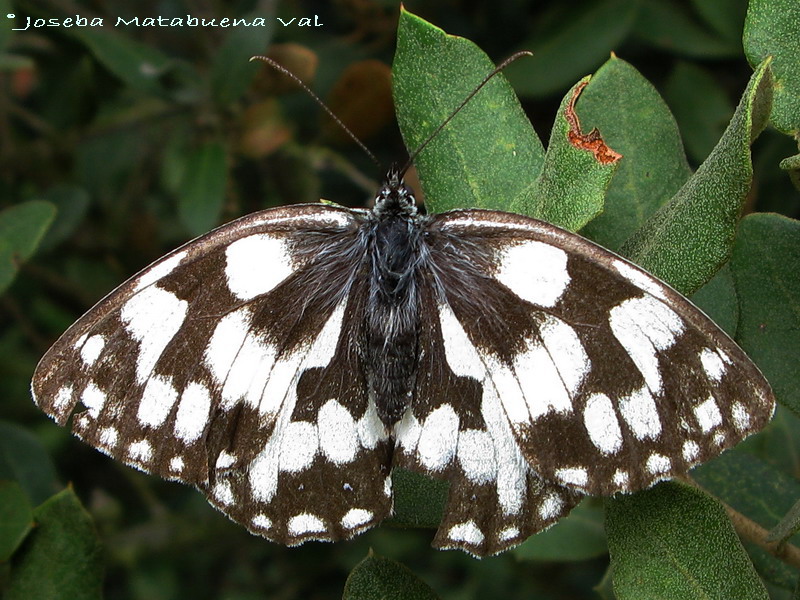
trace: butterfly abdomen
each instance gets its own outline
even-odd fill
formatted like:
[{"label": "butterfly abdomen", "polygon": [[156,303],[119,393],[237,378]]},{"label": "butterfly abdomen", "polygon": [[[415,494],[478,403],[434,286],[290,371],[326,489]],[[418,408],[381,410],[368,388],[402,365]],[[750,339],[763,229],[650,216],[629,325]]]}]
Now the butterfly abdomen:
[{"label": "butterfly abdomen", "polygon": [[419,300],[418,293],[419,261],[419,228],[414,217],[406,212],[400,211],[385,215],[364,227],[370,227],[369,243],[371,281],[368,309],[365,316],[363,339],[365,373],[370,393],[374,397],[379,417],[388,428],[394,425],[403,415],[413,394],[418,368]]}]

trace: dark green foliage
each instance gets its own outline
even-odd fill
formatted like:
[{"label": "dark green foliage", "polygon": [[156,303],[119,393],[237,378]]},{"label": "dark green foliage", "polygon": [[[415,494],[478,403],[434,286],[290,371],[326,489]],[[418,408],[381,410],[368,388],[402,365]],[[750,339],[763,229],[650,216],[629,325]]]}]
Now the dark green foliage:
[{"label": "dark green foliage", "polygon": [[[798,570],[750,542],[740,545],[716,497],[763,528],[784,539],[798,528],[793,508],[800,492],[800,291],[797,274],[800,242],[797,149],[800,27],[796,0],[696,0],[602,0],[597,2],[407,3],[403,14],[397,2],[336,3],[258,2],[207,5],[193,17],[265,19],[265,27],[115,26],[117,17],[185,17],[198,3],[79,3],[68,6],[85,17],[103,17],[106,27],[39,27],[17,32],[27,17],[64,19],[63,4],[0,0],[0,281],[2,325],[0,332],[0,546],[5,563],[0,585],[8,598],[253,598],[383,598],[703,598],[794,598]],[[327,99],[347,66],[368,58],[393,66],[394,96],[402,138],[389,120],[378,119],[367,142],[382,162],[405,160],[403,138],[413,150],[497,63],[517,49],[533,50],[534,58],[521,59],[488,85],[416,160],[429,210],[476,206],[514,210],[554,221],[635,259],[689,294],[735,338],[765,372],[783,406],[767,430],[693,473],[708,494],[674,483],[606,502],[605,527],[601,500],[587,500],[564,521],[510,553],[479,561],[457,552],[436,552],[428,547],[447,486],[396,475],[398,517],[348,543],[286,549],[252,536],[214,511],[196,491],[134,472],[99,455],[47,420],[30,402],[29,380],[39,356],[69,324],[111,288],[166,251],[218,224],[260,208],[325,199],[361,206],[381,175],[355,146],[322,134],[325,117],[304,94],[287,90],[267,68],[246,59],[269,50],[269,43],[285,43],[291,69],[317,71],[310,86]],[[566,110],[576,84],[593,72],[575,107],[585,133],[595,126],[622,161],[601,166],[566,141]],[[348,95],[389,112],[382,78],[366,77],[348,83]]]}]

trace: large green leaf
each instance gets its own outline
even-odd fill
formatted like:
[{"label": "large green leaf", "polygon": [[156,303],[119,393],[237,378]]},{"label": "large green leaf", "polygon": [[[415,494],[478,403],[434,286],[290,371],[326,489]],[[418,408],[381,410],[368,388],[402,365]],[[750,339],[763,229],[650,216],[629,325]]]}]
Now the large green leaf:
[{"label": "large green leaf", "polygon": [[178,199],[178,214],[182,223],[192,235],[199,236],[218,224],[224,200],[227,181],[227,159],[224,147],[219,142],[209,142],[202,145],[189,155],[185,168]]},{"label": "large green leaf", "polygon": [[604,513],[602,504],[599,499],[586,498],[564,518],[550,528],[530,538],[512,551],[516,556],[523,559],[555,561],[578,561],[605,555],[608,551],[604,526]]},{"label": "large green leaf", "polygon": [[721,136],[734,110],[726,90],[718,83],[710,71],[688,62],[679,62],[670,74],[664,89],[665,98],[673,112],[680,128],[680,132],[687,152],[692,159],[699,163],[707,157]]},{"label": "large green leaf", "polygon": [[659,210],[622,246],[621,253],[685,294],[691,294],[709,280],[728,259],[733,245],[736,227],[752,178],[750,143],[763,130],[769,110],[772,85],[769,69],[769,61],[764,61],[754,73],[727,130],[708,158],[672,199]]},{"label": "large green leaf", "polygon": [[26,493],[31,503],[35,505],[43,502],[63,486],[58,480],[55,469],[50,456],[39,439],[21,426],[8,422],[0,421],[0,479],[8,479],[16,481]]},{"label": "large green leaf", "polygon": [[342,596],[342,600],[437,600],[437,596],[430,587],[417,577],[406,567],[391,559],[370,554],[352,570],[348,578]]},{"label": "large green leaf", "polygon": [[446,481],[426,477],[418,473],[398,468],[392,470],[392,486],[394,498],[394,507],[391,522],[401,526],[433,528],[438,527],[441,520],[447,498],[449,486]]},{"label": "large green leaf", "polygon": [[672,598],[684,600],[722,598],[729,600],[767,600],[767,593],[741,545],[723,508],[712,498],[693,488],[674,482],[667,482],[638,494],[618,496],[608,500],[606,508],[606,526],[613,573],[614,590],[619,600],[657,600]]},{"label": "large green leaf", "polygon": [[737,340],[768,378],[779,401],[800,416],[800,369],[797,364],[800,352],[800,280],[797,275],[797,267],[800,263],[800,223],[782,216],[771,214],[753,214],[742,220],[733,253],[731,265],[740,305],[740,313]]},{"label": "large green leaf", "polygon": [[[506,209],[532,185],[541,168],[544,152],[512,89],[501,74],[491,80],[418,156],[415,161],[429,211],[436,212],[468,207]],[[400,16],[397,47],[393,68],[393,91],[399,125],[409,151],[414,151],[444,121],[494,67],[489,58],[469,40],[449,35],[403,9]]]},{"label": "large green leaf", "polygon": [[704,58],[720,58],[737,56],[740,51],[738,40],[726,39],[715,34],[698,25],[692,17],[684,8],[683,3],[672,0],[643,0],[634,29],[638,37],[669,52]]},{"label": "large green leaf", "polygon": [[705,285],[690,297],[692,302],[702,310],[721,328],[732,338],[736,339],[739,315],[739,306],[733,277],[728,263]]},{"label": "large green leaf", "polygon": [[86,27],[74,27],[64,30],[88,47],[98,61],[132,88],[150,94],[160,95],[164,91],[159,79],[172,67],[172,60],[157,48],[129,37],[116,28]]},{"label": "large green leaf", "polygon": [[276,20],[274,11],[278,3],[261,0],[257,9],[241,18],[249,22],[257,18],[264,19],[266,26],[238,26],[224,30],[226,35],[220,47],[216,50],[210,76],[212,92],[216,101],[221,105],[225,106],[238,99],[250,84],[255,73],[261,68],[265,68],[263,64],[249,62],[250,57],[266,52],[273,33]]},{"label": "large green leaf", "polygon": [[6,562],[32,529],[33,523],[33,516],[30,503],[24,491],[15,481],[0,480],[0,561]]},{"label": "large green leaf", "polygon": [[800,56],[797,51],[800,46],[800,3],[795,0],[750,0],[745,24],[743,42],[746,55],[753,67],[762,62],[768,57],[772,57],[772,69],[775,80],[775,94],[770,118],[773,125],[782,132],[794,135],[800,134]]},{"label": "large green leaf", "polygon": [[46,598],[52,600],[93,600],[102,598],[103,564],[100,545],[91,518],[83,507],[72,489],[67,488],[36,508],[34,512],[36,527],[21,550],[14,555],[9,583],[5,598],[9,600],[29,600],[35,598]]},{"label": "large green leaf", "polygon": [[559,93],[602,63],[610,53],[618,48],[630,31],[638,11],[640,0],[603,0],[582,5],[587,9],[576,11],[569,5],[566,18],[557,19],[554,27],[536,34],[518,45],[519,49],[532,51],[532,59],[518,62],[507,69],[507,76],[520,96],[540,96]]},{"label": "large green leaf", "polygon": [[36,250],[42,238],[53,221],[56,213],[55,207],[49,202],[37,200],[32,200],[0,211],[0,293],[4,292],[13,281],[21,263],[30,258]]},{"label": "large green leaf", "polygon": [[[694,470],[692,476],[706,489],[740,513],[767,529],[777,525],[786,513],[790,511],[795,499],[800,497],[800,482],[741,449],[737,448]],[[746,546],[757,570],[765,580],[790,590],[793,586],[797,575],[793,568],[763,550],[752,545]]]},{"label": "large green leaf", "polygon": [[510,205],[512,211],[546,221],[571,231],[577,231],[603,210],[606,190],[619,161],[619,155],[607,146],[597,130],[584,131],[575,109],[575,104],[582,90],[588,83],[590,77],[586,77],[572,88],[563,99],[556,116],[542,169],[533,186]]},{"label": "large green leaf", "polygon": [[612,56],[596,73],[579,101],[578,107],[585,126],[598,128],[607,144],[622,155],[606,196],[604,211],[583,229],[582,233],[607,248],[615,250],[679,189],[691,174],[683,150],[680,135],[672,115],[654,87],[629,63]]}]

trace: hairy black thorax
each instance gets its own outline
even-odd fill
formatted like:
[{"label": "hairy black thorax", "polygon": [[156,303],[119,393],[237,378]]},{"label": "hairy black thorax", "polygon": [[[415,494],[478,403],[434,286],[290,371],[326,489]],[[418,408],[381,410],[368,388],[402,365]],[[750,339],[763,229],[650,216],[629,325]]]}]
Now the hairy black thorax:
[{"label": "hairy black thorax", "polygon": [[369,294],[363,327],[365,375],[370,395],[374,400],[379,417],[388,428],[401,418],[414,394],[418,361],[419,309],[418,283],[421,239],[421,226],[412,192],[405,185],[399,172],[392,167],[378,193],[373,211],[365,224],[370,277]]}]

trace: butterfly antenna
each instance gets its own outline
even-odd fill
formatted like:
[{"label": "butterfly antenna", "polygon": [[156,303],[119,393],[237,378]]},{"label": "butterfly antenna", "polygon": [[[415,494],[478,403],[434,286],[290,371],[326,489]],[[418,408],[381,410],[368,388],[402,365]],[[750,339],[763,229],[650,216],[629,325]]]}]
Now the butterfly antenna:
[{"label": "butterfly antenna", "polygon": [[283,66],[274,60],[266,56],[260,55],[251,57],[250,61],[259,60],[264,62],[276,70],[282,73],[290,78],[302,88],[331,118],[369,157],[379,168],[382,168],[381,163],[369,149],[343,122],[299,77]]},{"label": "butterfly antenna", "polygon": [[529,51],[520,51],[507,58],[485,77],[481,82],[461,103],[429,136],[411,155],[406,163],[400,171],[401,176],[410,168],[416,158],[422,151],[444,128],[468,103],[491,79],[510,64],[523,56],[531,56],[534,54]]}]

